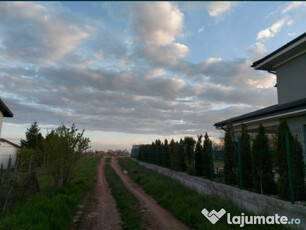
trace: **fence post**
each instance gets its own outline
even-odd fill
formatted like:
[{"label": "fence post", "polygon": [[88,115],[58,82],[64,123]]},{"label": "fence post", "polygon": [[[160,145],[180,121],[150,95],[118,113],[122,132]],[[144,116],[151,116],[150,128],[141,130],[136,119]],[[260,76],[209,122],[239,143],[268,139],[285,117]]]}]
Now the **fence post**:
[{"label": "fence post", "polygon": [[210,179],[213,180],[214,173],[213,162],[212,146],[212,141],[210,141]]},{"label": "fence post", "polygon": [[238,138],[238,159],[239,175],[239,185],[240,189],[243,189],[242,182],[242,169],[241,154],[241,139],[239,135]]},{"label": "fence post", "polygon": [[290,143],[290,139],[289,132],[286,132],[286,147],[287,157],[288,171],[289,181],[290,197],[291,203],[294,204],[294,193],[293,188],[292,173],[291,160]]}]

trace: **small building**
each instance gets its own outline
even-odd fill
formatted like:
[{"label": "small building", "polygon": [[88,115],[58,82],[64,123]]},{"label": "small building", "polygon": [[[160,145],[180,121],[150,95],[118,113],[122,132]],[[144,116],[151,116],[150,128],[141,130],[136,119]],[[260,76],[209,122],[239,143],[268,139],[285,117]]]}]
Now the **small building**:
[{"label": "small building", "polygon": [[15,164],[17,152],[20,148],[21,147],[7,140],[1,138],[2,125],[4,116],[5,117],[13,117],[13,114],[3,101],[0,98],[0,167],[2,163],[4,169],[6,169],[8,162],[8,161],[11,156],[12,161],[11,165],[13,166],[11,167],[15,166]]},{"label": "small building", "polygon": [[6,169],[8,164],[9,158],[11,158],[11,168],[14,167],[15,167],[16,157],[17,159],[17,153],[21,148],[20,146],[13,143],[5,139],[1,138],[0,139],[0,167],[2,163],[2,165],[4,169]]},{"label": "small building", "polygon": [[241,132],[241,124],[247,124],[249,132],[257,132],[259,124],[263,125],[268,133],[276,133],[281,118],[286,118],[292,134],[297,136],[303,148],[305,162],[306,160],[306,32],[275,51],[259,60],[253,63],[251,67],[257,70],[263,70],[276,75],[277,85],[276,83],[278,98],[278,104],[245,114],[234,117],[215,123],[214,126],[218,129],[225,129],[228,122],[233,122],[234,132]]},{"label": "small building", "polygon": [[13,114],[1,99],[0,97],[0,136],[1,138],[1,134],[3,119],[5,117],[13,117]]}]

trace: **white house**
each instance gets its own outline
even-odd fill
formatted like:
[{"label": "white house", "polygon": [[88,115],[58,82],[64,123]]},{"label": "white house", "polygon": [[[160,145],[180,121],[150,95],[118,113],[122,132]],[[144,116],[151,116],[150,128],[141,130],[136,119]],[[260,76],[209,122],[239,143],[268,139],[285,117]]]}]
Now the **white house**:
[{"label": "white house", "polygon": [[286,118],[290,129],[293,135],[297,136],[303,148],[305,162],[306,160],[306,32],[268,55],[253,63],[252,67],[257,70],[264,70],[276,75],[277,84],[276,84],[278,96],[278,104],[274,105],[255,111],[215,123],[214,126],[218,129],[225,129],[228,122],[231,121],[233,125],[235,132],[241,132],[241,124],[247,124],[249,132],[257,132],[258,125],[261,124],[265,127],[268,133],[274,133],[277,131],[281,118]]},{"label": "white house", "polygon": [[11,165],[13,166],[11,167],[15,166],[16,156],[17,156],[17,152],[21,147],[7,140],[1,138],[1,134],[3,119],[5,117],[13,117],[13,114],[1,99],[0,100],[0,167],[2,163],[4,169],[7,167],[8,161],[11,156],[12,161]]}]

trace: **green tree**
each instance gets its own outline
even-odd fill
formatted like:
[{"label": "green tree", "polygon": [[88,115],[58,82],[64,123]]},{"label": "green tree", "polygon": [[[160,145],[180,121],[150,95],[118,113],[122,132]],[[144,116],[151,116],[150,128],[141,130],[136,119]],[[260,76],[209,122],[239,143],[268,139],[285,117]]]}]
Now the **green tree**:
[{"label": "green tree", "polygon": [[21,146],[22,148],[26,148],[36,150],[42,149],[42,145],[43,137],[41,133],[40,134],[40,129],[37,122],[34,122],[27,130],[25,134],[26,138],[25,141],[23,138],[21,141]]},{"label": "green tree", "polygon": [[203,173],[204,177],[209,178],[211,177],[211,163],[210,154],[211,148],[211,140],[209,138],[208,134],[206,133],[204,138],[203,153],[202,157],[203,163]]},{"label": "green tree", "polygon": [[185,149],[186,157],[185,157],[187,168],[187,173],[191,174],[193,173],[194,161],[194,146],[196,142],[192,137],[185,137],[184,140]]},{"label": "green tree", "polygon": [[274,192],[274,185],[272,168],[271,157],[268,145],[268,139],[265,133],[265,128],[260,124],[258,129],[258,133],[255,138],[253,143],[252,158],[252,169],[253,173],[252,174],[254,186],[254,187],[258,193],[259,192],[262,194],[266,193],[270,194]]},{"label": "green tree", "polygon": [[203,167],[202,154],[202,135],[200,135],[199,137],[198,135],[198,139],[196,144],[195,155],[195,175],[198,176],[202,176],[203,174],[203,169],[202,165]]},{"label": "green tree", "polygon": [[229,122],[226,127],[224,142],[225,147],[224,148],[224,178],[226,183],[229,184],[237,184],[237,160],[238,162],[236,144],[234,138],[233,126],[231,122]]},{"label": "green tree", "polygon": [[182,139],[180,139],[179,146],[179,170],[185,172],[187,170],[186,159],[186,154],[184,140]]},{"label": "green tree", "polygon": [[50,174],[51,174],[54,180],[56,187],[60,188],[69,184],[73,170],[74,166],[81,156],[83,152],[90,148],[89,143],[90,142],[89,138],[83,137],[84,130],[80,133],[74,124],[69,129],[64,125],[59,126],[57,129],[53,130],[47,135],[43,144],[43,149],[47,156],[47,162]]},{"label": "green tree", "polygon": [[164,166],[168,168],[170,167],[170,157],[169,148],[168,141],[169,140],[165,139],[164,146],[164,156],[165,154],[164,159],[165,159],[164,162]]},{"label": "green tree", "polygon": [[303,151],[301,143],[298,140],[297,136],[291,140],[293,145],[292,148],[291,163],[292,161],[292,174],[293,182],[294,198],[297,200],[306,200],[305,176],[305,164],[303,156]]},{"label": "green tree", "polygon": [[241,139],[241,158],[242,178],[242,182],[243,186],[247,188],[251,188],[253,184],[252,181],[252,169],[251,150],[250,136],[248,133],[247,127],[244,123],[242,126]]},{"label": "green tree", "polygon": [[172,139],[170,142],[169,147],[170,163],[170,169],[174,170],[178,170],[176,168],[176,152],[175,154],[176,148],[176,144],[174,140]]},{"label": "green tree", "polygon": [[286,132],[289,136],[289,141],[291,157],[291,164],[292,172],[293,184],[295,199],[305,199],[305,185],[304,181],[305,177],[305,165],[303,160],[302,149],[301,145],[296,138],[293,137],[291,133],[286,120],[282,119],[279,126],[277,140],[277,149],[276,153],[277,163],[277,171],[279,175],[278,186],[278,192],[281,198],[284,199],[289,200],[290,196],[289,177],[287,156],[286,141]]}]

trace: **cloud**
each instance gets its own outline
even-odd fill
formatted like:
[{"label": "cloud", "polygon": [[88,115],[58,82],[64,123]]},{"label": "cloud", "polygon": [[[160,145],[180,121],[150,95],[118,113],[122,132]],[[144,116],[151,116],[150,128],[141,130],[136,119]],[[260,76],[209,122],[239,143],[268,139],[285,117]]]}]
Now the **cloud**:
[{"label": "cloud", "polygon": [[216,2],[207,2],[205,3],[206,7],[208,10],[209,15],[213,17],[217,17],[220,16],[231,9],[236,3],[232,2],[226,2],[218,1]]},{"label": "cloud", "polygon": [[223,16],[226,12],[228,12],[237,4],[236,2],[220,1],[213,1],[209,2],[193,2],[183,3],[185,9],[190,10],[198,10],[204,8],[206,9],[210,17],[219,18]]},{"label": "cloud", "polygon": [[291,24],[291,20],[287,17],[284,18],[276,22],[271,26],[266,29],[260,31],[257,35],[257,40],[262,40],[269,39],[273,37],[278,33],[279,33],[282,27],[288,23],[289,26]]},{"label": "cloud", "polygon": [[135,40],[140,57],[144,56],[152,62],[162,63],[165,62],[173,62],[178,58],[182,58],[188,55],[190,49],[185,45],[175,42],[175,39],[182,33],[184,16],[175,3],[166,2],[151,2],[149,3],[142,3],[134,4],[131,17],[132,19],[132,27],[134,32]]},{"label": "cloud", "polygon": [[202,27],[198,29],[198,33],[200,33],[204,31],[204,27]]},{"label": "cloud", "polygon": [[13,61],[34,62],[45,64],[49,64],[56,60],[61,60],[68,54],[74,51],[83,41],[89,37],[93,29],[89,24],[84,23],[76,24],[77,16],[73,13],[69,11],[65,12],[65,15],[57,15],[58,13],[57,9],[52,7],[45,7],[39,4],[32,2],[2,2],[0,9],[0,36],[1,42],[0,55],[4,56],[5,58]]},{"label": "cloud", "polygon": [[[29,124],[36,120],[42,125],[53,127],[63,122],[68,125],[75,122],[79,128],[92,131],[125,133],[143,135],[193,135],[207,131],[217,136],[213,124],[218,121],[276,103],[275,75],[253,70],[250,66],[253,61],[266,55],[267,51],[263,43],[258,42],[247,50],[247,58],[223,59],[217,55],[198,62],[190,62],[187,57],[190,51],[188,46],[183,44],[186,38],[181,36],[185,33],[184,15],[178,4],[166,2],[143,2],[130,4],[129,18],[123,33],[111,29],[112,24],[101,26],[83,16],[75,14],[57,4],[19,3],[4,3],[0,9],[0,25],[1,49],[0,58],[5,61],[0,63],[1,97],[13,111],[15,115],[11,121],[17,124]],[[234,5],[225,3],[206,3],[211,7],[209,11],[212,17],[220,17]],[[32,6],[34,10],[23,10]],[[49,43],[50,38],[55,41]]]},{"label": "cloud", "polygon": [[282,13],[288,13],[288,12],[293,10],[303,8],[301,7],[306,7],[306,2],[291,2],[286,8],[282,10]]}]

